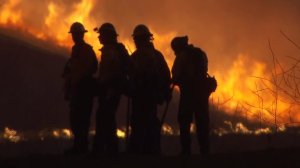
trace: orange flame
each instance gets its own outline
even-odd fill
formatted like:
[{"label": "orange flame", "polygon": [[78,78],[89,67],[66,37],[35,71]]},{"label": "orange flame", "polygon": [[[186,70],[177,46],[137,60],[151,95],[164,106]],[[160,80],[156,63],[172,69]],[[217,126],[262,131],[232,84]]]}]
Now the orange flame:
[{"label": "orange flame", "polygon": [[[214,73],[218,81],[218,85],[220,86],[214,94],[212,99],[216,105],[225,110],[230,114],[234,115],[238,112],[247,114],[240,114],[244,117],[249,117],[250,120],[261,120],[270,124],[281,124],[288,121],[288,117],[286,114],[289,109],[290,111],[290,102],[288,102],[282,93],[277,90],[273,80],[272,73],[267,68],[266,64],[253,60],[247,59],[251,57],[243,55],[240,55],[237,60],[235,60],[231,68],[227,72],[223,72],[215,71]],[[296,120],[299,119],[297,116],[293,116]],[[215,98],[219,99],[216,103]],[[274,123],[276,119],[276,123]]]},{"label": "orange flame", "polygon": [[8,3],[4,4],[2,8],[1,7],[0,18],[0,23],[3,24],[12,24],[14,25],[20,23],[21,17],[21,11],[16,9],[17,6],[20,2],[20,0],[9,0]]},{"label": "orange flame", "polygon": [[[72,42],[68,33],[67,32],[69,31],[69,27],[74,21],[80,22],[84,24],[88,30],[93,30],[92,27],[96,26],[96,22],[89,18],[94,2],[94,0],[83,0],[77,4],[72,7],[73,8],[72,12],[66,15],[63,7],[51,1],[48,5],[48,14],[46,18],[44,23],[45,27],[44,28],[46,33],[42,33],[42,37],[50,37],[55,39],[59,45],[68,47],[72,46]],[[97,44],[97,38],[90,33],[87,33],[86,36],[88,41],[93,44]]]}]

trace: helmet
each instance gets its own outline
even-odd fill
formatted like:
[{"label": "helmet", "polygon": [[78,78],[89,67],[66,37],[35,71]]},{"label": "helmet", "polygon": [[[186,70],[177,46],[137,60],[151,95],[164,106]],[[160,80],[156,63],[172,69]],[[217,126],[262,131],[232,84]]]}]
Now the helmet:
[{"label": "helmet", "polygon": [[114,26],[112,25],[114,24],[109,23],[105,23],[101,25],[100,28],[95,28],[95,30],[96,32],[101,34],[102,33],[110,33],[112,35],[116,36],[118,35],[116,31]]},{"label": "helmet", "polygon": [[132,36],[153,36],[153,35],[148,28],[148,27],[142,24],[138,25],[134,28],[134,30]]},{"label": "helmet", "polygon": [[173,50],[175,50],[179,48],[181,48],[188,45],[188,36],[183,36],[179,37],[175,37],[171,42],[171,46]]},{"label": "helmet", "polygon": [[71,25],[69,33],[84,33],[88,31],[84,28],[83,24],[82,24],[78,22],[75,22]]}]

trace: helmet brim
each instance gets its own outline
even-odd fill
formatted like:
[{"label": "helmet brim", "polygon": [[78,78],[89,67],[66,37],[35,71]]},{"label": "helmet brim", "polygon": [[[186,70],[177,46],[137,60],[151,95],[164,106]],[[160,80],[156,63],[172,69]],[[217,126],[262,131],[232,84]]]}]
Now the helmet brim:
[{"label": "helmet brim", "polygon": [[[103,34],[105,33],[101,32],[99,28],[95,28],[94,31],[94,32],[99,34]],[[110,32],[112,35],[118,36],[120,35],[115,32]],[[108,33],[109,33],[109,32],[108,31]]]},{"label": "helmet brim", "polygon": [[148,36],[152,37],[154,35],[151,33],[147,34],[132,34],[132,37],[137,37],[144,36]]},{"label": "helmet brim", "polygon": [[83,31],[72,31],[74,32],[70,31],[67,33],[85,33],[89,31],[85,30]]}]

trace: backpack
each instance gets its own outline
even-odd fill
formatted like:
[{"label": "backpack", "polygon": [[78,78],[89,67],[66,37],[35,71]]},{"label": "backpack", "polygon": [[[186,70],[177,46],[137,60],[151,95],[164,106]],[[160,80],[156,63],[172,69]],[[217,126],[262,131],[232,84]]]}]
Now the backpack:
[{"label": "backpack", "polygon": [[194,57],[193,60],[199,63],[196,63],[198,71],[196,73],[206,74],[205,77],[205,89],[206,89],[208,94],[210,95],[212,93],[216,91],[217,85],[217,81],[214,76],[210,76],[207,72],[208,68],[208,60],[205,52],[198,48],[191,46],[191,47],[190,51],[192,56]]},{"label": "backpack", "polygon": [[208,73],[207,76],[207,83],[208,93],[211,94],[211,93],[216,91],[217,85],[217,81],[214,76],[212,78]]}]

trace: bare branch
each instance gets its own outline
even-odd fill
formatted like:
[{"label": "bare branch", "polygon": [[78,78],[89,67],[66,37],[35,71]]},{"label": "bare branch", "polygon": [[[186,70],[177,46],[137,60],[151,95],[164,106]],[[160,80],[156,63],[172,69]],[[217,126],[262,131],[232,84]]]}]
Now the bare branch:
[{"label": "bare branch", "polygon": [[299,46],[292,40],[282,31],[280,29],[281,34],[289,41],[295,46],[299,49],[300,49],[300,46]]}]

